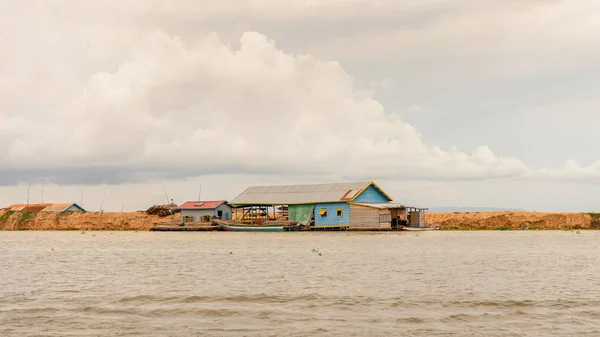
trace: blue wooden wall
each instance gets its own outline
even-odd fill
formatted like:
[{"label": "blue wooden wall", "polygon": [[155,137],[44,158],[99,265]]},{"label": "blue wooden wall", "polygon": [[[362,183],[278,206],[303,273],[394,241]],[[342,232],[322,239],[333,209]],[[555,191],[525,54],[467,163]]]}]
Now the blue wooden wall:
[{"label": "blue wooden wall", "polygon": [[357,197],[354,200],[354,202],[372,203],[385,202],[389,202],[390,200],[375,187],[371,185]]},{"label": "blue wooden wall", "polygon": [[[350,225],[350,211],[349,204],[344,202],[339,203],[326,203],[316,204],[314,212],[315,218],[315,227],[322,226],[331,226]],[[322,208],[327,208],[327,217],[320,216],[320,212]],[[342,209],[342,217],[337,216],[337,209],[341,207]]]}]

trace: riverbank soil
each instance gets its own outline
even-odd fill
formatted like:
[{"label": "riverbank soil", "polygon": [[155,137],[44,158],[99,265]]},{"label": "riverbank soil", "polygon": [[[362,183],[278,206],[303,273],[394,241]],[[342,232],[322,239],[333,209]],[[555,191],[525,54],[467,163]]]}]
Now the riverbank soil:
[{"label": "riverbank soil", "polygon": [[175,223],[179,221],[179,215],[177,214],[165,217],[161,217],[157,215],[149,215],[142,211],[136,212],[87,212],[83,213],[77,212],[43,212],[21,211],[6,211],[0,211],[0,230],[133,230],[148,231],[153,227],[159,224],[166,223]]},{"label": "riverbank soil", "polygon": [[[162,217],[141,211],[137,212],[43,212],[21,211],[5,211],[0,211],[0,230],[132,230],[147,231],[158,225],[174,225],[179,223],[179,214]],[[600,213],[550,213],[528,212],[452,212],[426,213],[426,224],[430,226],[439,225],[442,230],[521,230],[526,228],[530,230],[560,230],[583,229],[600,229]]]},{"label": "riverbank soil", "polygon": [[600,214],[594,213],[551,213],[529,212],[513,212],[507,211],[505,212],[438,212],[426,213],[426,224],[431,226],[438,225],[443,229],[450,230],[495,230],[499,229],[512,230],[516,230],[528,228],[530,230],[542,229],[551,230],[589,229],[600,229]]}]

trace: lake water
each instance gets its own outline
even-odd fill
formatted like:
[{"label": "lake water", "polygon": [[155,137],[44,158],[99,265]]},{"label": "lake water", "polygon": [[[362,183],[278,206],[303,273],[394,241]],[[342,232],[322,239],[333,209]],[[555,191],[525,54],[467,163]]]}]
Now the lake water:
[{"label": "lake water", "polygon": [[600,232],[489,231],[482,232],[374,233],[232,233],[70,232],[0,232],[0,336],[586,336],[600,336],[600,267],[598,251]]}]

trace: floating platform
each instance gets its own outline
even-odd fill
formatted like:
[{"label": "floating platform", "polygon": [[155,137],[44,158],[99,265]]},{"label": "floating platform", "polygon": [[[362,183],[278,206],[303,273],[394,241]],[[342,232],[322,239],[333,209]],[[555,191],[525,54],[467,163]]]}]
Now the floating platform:
[{"label": "floating platform", "polygon": [[309,230],[312,231],[346,231],[350,230],[350,227],[348,226],[310,226]]},{"label": "floating platform", "polygon": [[380,232],[384,231],[387,232],[394,231],[398,231],[400,230],[395,230],[391,228],[387,228],[354,228],[348,229],[348,231],[361,232]]},{"label": "floating platform", "polygon": [[176,232],[185,231],[192,231],[196,232],[203,231],[218,231],[222,230],[220,225],[206,224],[203,223],[199,224],[192,224],[170,223],[165,223],[161,224],[158,224],[150,229],[150,231],[161,231],[165,232],[170,231]]}]

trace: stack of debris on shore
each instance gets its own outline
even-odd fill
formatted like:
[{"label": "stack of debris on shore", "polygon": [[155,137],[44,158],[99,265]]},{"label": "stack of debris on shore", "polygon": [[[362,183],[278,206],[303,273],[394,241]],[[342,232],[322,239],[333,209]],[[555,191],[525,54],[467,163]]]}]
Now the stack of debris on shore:
[{"label": "stack of debris on shore", "polygon": [[179,210],[175,210],[176,207],[177,209],[177,205],[173,204],[168,204],[166,205],[154,205],[146,210],[146,213],[150,215],[157,215],[161,217],[166,217],[179,212]]}]

